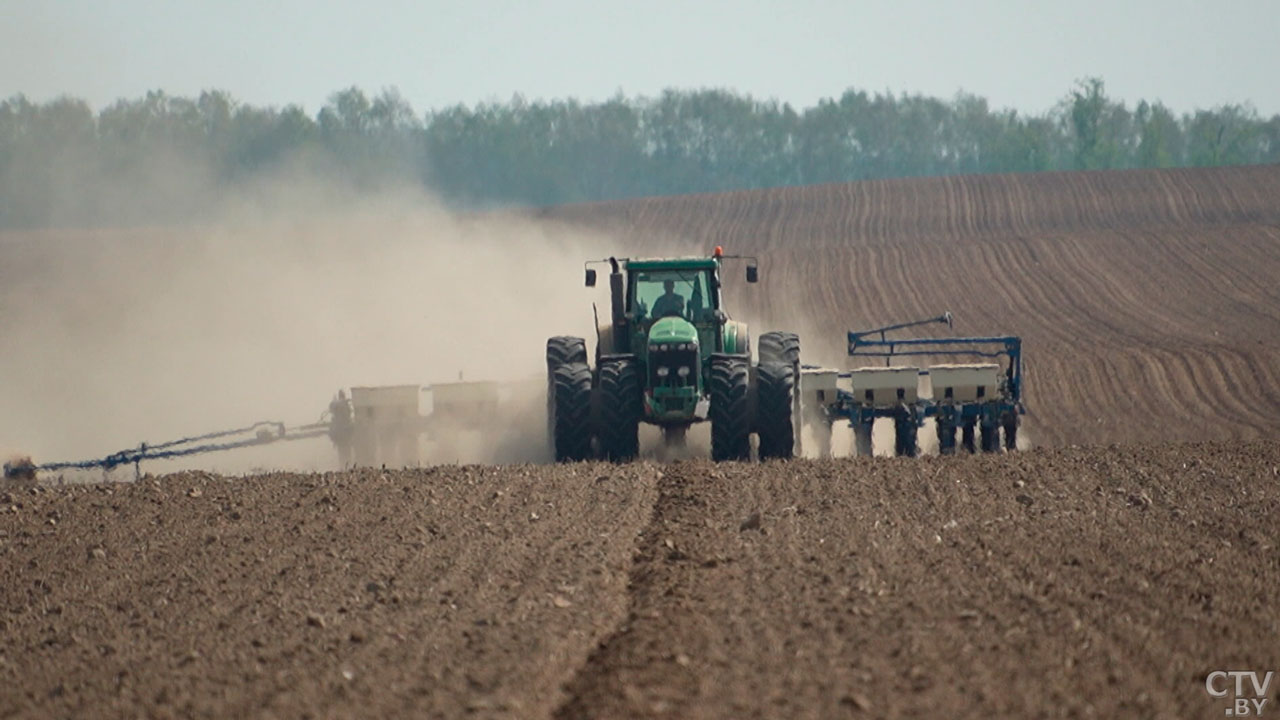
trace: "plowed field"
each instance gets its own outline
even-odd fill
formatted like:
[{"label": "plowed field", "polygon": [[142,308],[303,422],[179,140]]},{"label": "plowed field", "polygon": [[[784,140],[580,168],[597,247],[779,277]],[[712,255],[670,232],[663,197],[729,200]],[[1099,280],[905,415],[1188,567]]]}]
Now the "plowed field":
[{"label": "plowed field", "polygon": [[[561,208],[544,213],[547,226],[604,230],[602,252],[726,248],[761,255],[761,285],[728,284],[757,332],[771,326],[800,330],[808,360],[840,365],[845,330],[952,310],[963,333],[1020,333],[1026,341],[1032,451],[988,456],[806,460],[765,464],[670,463],[473,466],[229,477],[195,471],[96,486],[0,486],[0,718],[89,717],[767,718],[896,717],[1220,718],[1235,711],[1236,692],[1211,697],[1205,683],[1217,671],[1280,671],[1280,524],[1280,167],[909,180]],[[74,407],[78,386],[98,386],[157,351],[182,314],[182,292],[219,297],[216,277],[208,285],[166,287],[174,315],[98,371],[35,389]],[[26,346],[5,348],[6,367],[32,370],[56,359]],[[306,345],[296,360],[262,369],[262,387],[309,368]],[[210,363],[231,359],[257,369],[252,347],[220,342]],[[48,334],[79,332],[66,318],[94,319],[98,302],[87,298]],[[360,335],[383,360],[403,333]],[[1280,712],[1280,678],[1262,691],[1263,716]],[[392,298],[420,313],[410,284],[389,283]],[[8,311],[34,315],[47,297],[32,292]],[[352,302],[370,291],[331,277]],[[146,298],[147,287],[130,283],[130,298]],[[154,365],[186,379],[172,360]],[[42,428],[60,411],[36,415]]]},{"label": "plowed field", "polygon": [[186,473],[132,484],[7,491],[0,519],[0,717],[509,717],[514,718],[1221,717],[1227,702],[1207,696],[1203,679],[1215,669],[1280,669],[1275,589],[1280,581],[1280,444],[1255,442],[1109,449],[1044,449],[1007,456],[807,461],[762,466],[709,464],[458,467],[411,471],[232,478]]},{"label": "plowed field", "polygon": [[601,228],[631,241],[605,251],[635,252],[676,247],[703,253],[716,245],[761,256],[761,283],[747,290],[735,277],[728,284],[740,316],[757,320],[756,331],[777,328],[799,330],[807,359],[843,368],[845,332],[953,312],[959,335],[1015,334],[1024,337],[1029,434],[1036,445],[1245,438],[1275,435],[1280,419],[1280,166],[1223,169],[977,176],[884,181],[579,206],[548,211],[554,218]]}]

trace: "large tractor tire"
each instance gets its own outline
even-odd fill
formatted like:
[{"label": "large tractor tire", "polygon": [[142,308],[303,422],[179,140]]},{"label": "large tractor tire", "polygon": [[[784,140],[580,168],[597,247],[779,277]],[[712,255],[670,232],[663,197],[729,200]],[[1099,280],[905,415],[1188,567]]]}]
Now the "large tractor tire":
[{"label": "large tractor tire", "polygon": [[756,379],[757,383],[756,428],[759,437],[758,454],[761,461],[772,459],[790,459],[794,453],[796,422],[794,415],[795,375],[793,365],[775,363],[757,365]]},{"label": "large tractor tire", "polygon": [[643,413],[643,403],[641,381],[638,365],[633,356],[604,358],[599,365],[599,388],[600,392],[598,438],[605,459],[615,462],[627,462],[633,460],[638,454],[639,443],[638,438],[640,421]]},{"label": "large tractor tire", "polygon": [[800,360],[800,342],[797,334],[788,332],[772,331],[760,335],[756,340],[757,360],[760,365],[769,364],[781,364],[798,367]]},{"label": "large tractor tire", "polygon": [[552,337],[547,344],[548,386],[547,390],[548,430],[557,463],[587,460],[591,457],[591,412],[592,374],[586,360],[585,342],[581,339],[569,337]]},{"label": "large tractor tire", "polygon": [[749,356],[739,355],[712,354],[709,384],[710,399],[709,416],[712,427],[712,457],[714,461],[748,461],[750,454],[750,435],[752,423]]},{"label": "large tractor tire", "polygon": [[587,363],[587,355],[585,342],[582,338],[566,336],[558,336],[548,339],[546,349],[546,358],[549,371],[554,366],[576,363]]},{"label": "large tractor tire", "polygon": [[[757,366],[772,365],[784,365],[791,368],[793,374],[792,415],[797,423],[802,416],[800,341],[796,333],[780,331],[769,331],[757,337]],[[788,457],[802,454],[801,437],[797,427],[792,434],[791,446],[786,451]],[[771,457],[778,457],[772,448],[768,448]],[[761,435],[761,446],[765,445],[765,438]]]}]

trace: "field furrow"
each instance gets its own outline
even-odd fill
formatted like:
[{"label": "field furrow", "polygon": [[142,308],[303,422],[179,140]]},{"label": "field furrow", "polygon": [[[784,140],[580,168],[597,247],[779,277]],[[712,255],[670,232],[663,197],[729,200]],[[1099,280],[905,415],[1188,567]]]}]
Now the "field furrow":
[{"label": "field furrow", "polygon": [[786,327],[800,331],[811,361],[843,365],[844,332],[953,311],[960,334],[1016,333],[1024,338],[1036,442],[1058,444],[1254,437],[1280,430],[1280,283],[1280,166],[1190,170],[1098,172],[909,179],[646,200],[635,215],[629,202],[558,208],[547,213],[560,220],[613,229],[626,252],[641,255],[657,237],[700,253],[716,245],[762,256],[762,284],[754,289],[729,284],[728,294],[739,315],[769,328]]}]

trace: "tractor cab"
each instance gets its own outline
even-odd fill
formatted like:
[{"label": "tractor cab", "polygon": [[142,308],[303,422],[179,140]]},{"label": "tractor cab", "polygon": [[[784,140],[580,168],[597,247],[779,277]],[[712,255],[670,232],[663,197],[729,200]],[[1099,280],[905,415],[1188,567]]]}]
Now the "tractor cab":
[{"label": "tractor cab", "polygon": [[630,346],[647,378],[643,401],[644,415],[650,422],[683,424],[706,413],[698,407],[704,395],[703,386],[704,365],[720,347],[721,318],[717,260],[713,258],[680,258],[661,260],[632,260],[627,263],[627,290],[625,306]]},{"label": "tractor cab", "polygon": [[[717,263],[713,258],[691,258],[679,260],[635,260],[627,263],[628,287],[625,307],[632,334],[632,347],[643,352],[645,337],[651,342],[658,339],[665,343],[694,342],[706,348],[717,348],[716,337],[719,329],[720,299]],[[690,324],[695,330],[696,337],[687,337]]]}]

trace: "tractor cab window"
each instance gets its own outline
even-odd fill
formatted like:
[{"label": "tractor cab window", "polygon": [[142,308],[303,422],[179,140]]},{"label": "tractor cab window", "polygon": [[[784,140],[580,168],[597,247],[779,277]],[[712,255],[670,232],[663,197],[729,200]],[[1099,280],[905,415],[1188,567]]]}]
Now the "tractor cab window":
[{"label": "tractor cab window", "polygon": [[650,321],[669,316],[681,317],[692,322],[703,322],[709,319],[714,308],[710,299],[707,271],[703,270],[665,271],[641,271],[634,275],[632,285],[633,293],[631,306],[638,320]]}]

